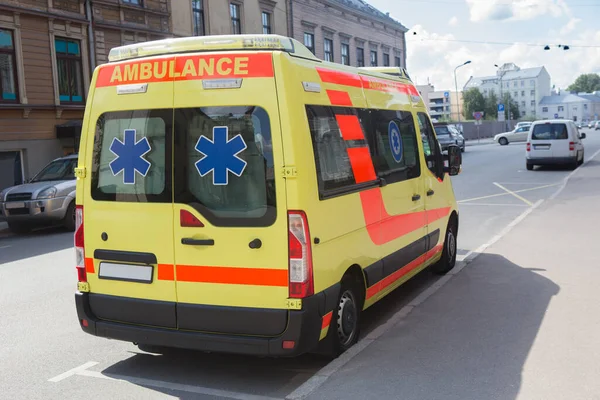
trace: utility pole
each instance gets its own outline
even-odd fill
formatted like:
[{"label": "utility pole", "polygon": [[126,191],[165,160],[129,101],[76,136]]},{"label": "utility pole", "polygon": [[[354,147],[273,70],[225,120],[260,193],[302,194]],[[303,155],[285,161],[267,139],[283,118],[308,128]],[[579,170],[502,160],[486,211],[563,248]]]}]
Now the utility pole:
[{"label": "utility pole", "polygon": [[457,81],[456,73],[457,69],[463,66],[471,63],[471,61],[470,60],[458,66],[454,69],[454,73],[455,87],[457,104],[458,118],[458,124],[460,128],[461,120],[461,111],[458,88]]}]

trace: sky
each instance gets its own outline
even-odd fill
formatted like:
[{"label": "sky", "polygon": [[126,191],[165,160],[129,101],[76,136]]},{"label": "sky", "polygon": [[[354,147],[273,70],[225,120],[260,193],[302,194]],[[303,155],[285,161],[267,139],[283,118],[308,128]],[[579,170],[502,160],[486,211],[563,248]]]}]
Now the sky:
[{"label": "sky", "polygon": [[[366,0],[370,4],[399,21],[410,30],[406,33],[407,51],[407,67],[409,75],[419,85],[430,83],[438,90],[454,90],[454,69],[470,59],[470,64],[458,68],[456,73],[459,91],[471,76],[491,76],[497,74],[495,64],[513,63],[522,68],[545,66],[556,88],[564,90],[582,73],[600,73],[600,0]],[[570,49],[566,50],[558,45],[568,45]],[[550,45],[550,50],[544,51],[544,45]]]}]

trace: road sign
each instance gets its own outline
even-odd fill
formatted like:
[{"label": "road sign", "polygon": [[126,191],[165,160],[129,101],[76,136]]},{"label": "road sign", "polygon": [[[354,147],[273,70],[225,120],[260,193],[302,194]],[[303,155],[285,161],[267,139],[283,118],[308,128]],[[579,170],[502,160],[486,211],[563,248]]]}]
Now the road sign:
[{"label": "road sign", "polygon": [[478,121],[481,120],[484,114],[484,112],[476,111],[477,112],[473,112],[473,116],[477,122]]},{"label": "road sign", "polygon": [[497,111],[500,113],[505,111],[505,107],[504,104],[498,104]]},{"label": "road sign", "polygon": [[554,115],[554,118],[558,118],[558,114],[556,112]]},{"label": "road sign", "polygon": [[447,91],[444,92],[444,97],[447,98],[449,97],[449,92]]}]

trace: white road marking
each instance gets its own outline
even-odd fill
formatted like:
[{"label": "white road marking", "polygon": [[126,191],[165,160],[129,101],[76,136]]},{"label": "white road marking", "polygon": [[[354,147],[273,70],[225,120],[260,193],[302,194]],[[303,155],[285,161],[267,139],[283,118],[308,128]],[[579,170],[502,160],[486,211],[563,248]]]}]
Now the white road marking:
[{"label": "white road marking", "polygon": [[483,206],[502,206],[521,207],[527,207],[527,205],[523,204],[511,204],[491,203],[471,203],[467,202],[465,203],[460,203],[460,205],[464,205]]},{"label": "white road marking", "polygon": [[[457,202],[460,204],[467,202],[492,198],[497,197],[506,196],[510,194],[508,193],[499,193],[491,195],[490,195],[473,198],[461,200]],[[513,191],[513,193],[520,193],[532,191],[551,187],[558,186],[562,184],[562,182],[551,184],[541,186]]]},{"label": "white road marking", "polygon": [[533,206],[533,203],[521,196],[517,194],[517,193],[510,190],[500,184],[496,182],[493,182],[494,185],[505,191],[513,196],[518,199],[530,206]]},{"label": "white road marking", "polygon": [[[563,181],[560,188],[548,199],[552,200],[554,199],[563,191],[567,184],[569,179],[574,175],[580,170],[581,166],[577,168],[568,175]],[[596,151],[591,157],[586,160],[585,160],[583,165],[587,164],[590,160],[594,159],[599,153],[600,155],[600,150]]]},{"label": "white road marking", "polygon": [[82,376],[104,379],[114,381],[129,382],[141,386],[153,387],[175,391],[179,391],[238,400],[283,400],[278,398],[250,394],[244,393],[227,391],[191,385],[162,381],[115,374],[106,374],[96,371],[83,370],[75,374]]},{"label": "white road marking", "polygon": [[72,369],[66,372],[56,376],[48,380],[50,382],[58,382],[63,380],[74,375],[84,371],[89,368],[94,366],[98,364],[98,362],[88,362],[78,367]]}]

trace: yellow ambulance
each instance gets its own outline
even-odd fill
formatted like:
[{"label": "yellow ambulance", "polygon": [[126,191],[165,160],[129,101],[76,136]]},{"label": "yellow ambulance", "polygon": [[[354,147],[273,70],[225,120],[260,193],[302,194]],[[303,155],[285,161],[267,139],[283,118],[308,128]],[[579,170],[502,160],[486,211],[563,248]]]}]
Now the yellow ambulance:
[{"label": "yellow ambulance", "polygon": [[459,219],[450,176],[460,173],[462,155],[456,145],[442,154],[423,100],[403,68],[357,68],[321,61],[297,40],[274,35],[236,35],[181,38],[135,44],[111,49],[109,62],[96,68],[88,95],[77,169],[75,245],[78,277],[76,308],[81,329],[91,335],[136,343],[141,349],[178,348],[272,356],[294,356],[307,352],[323,352],[337,356],[358,341],[361,313],[427,266],[443,274],[454,267]]}]

